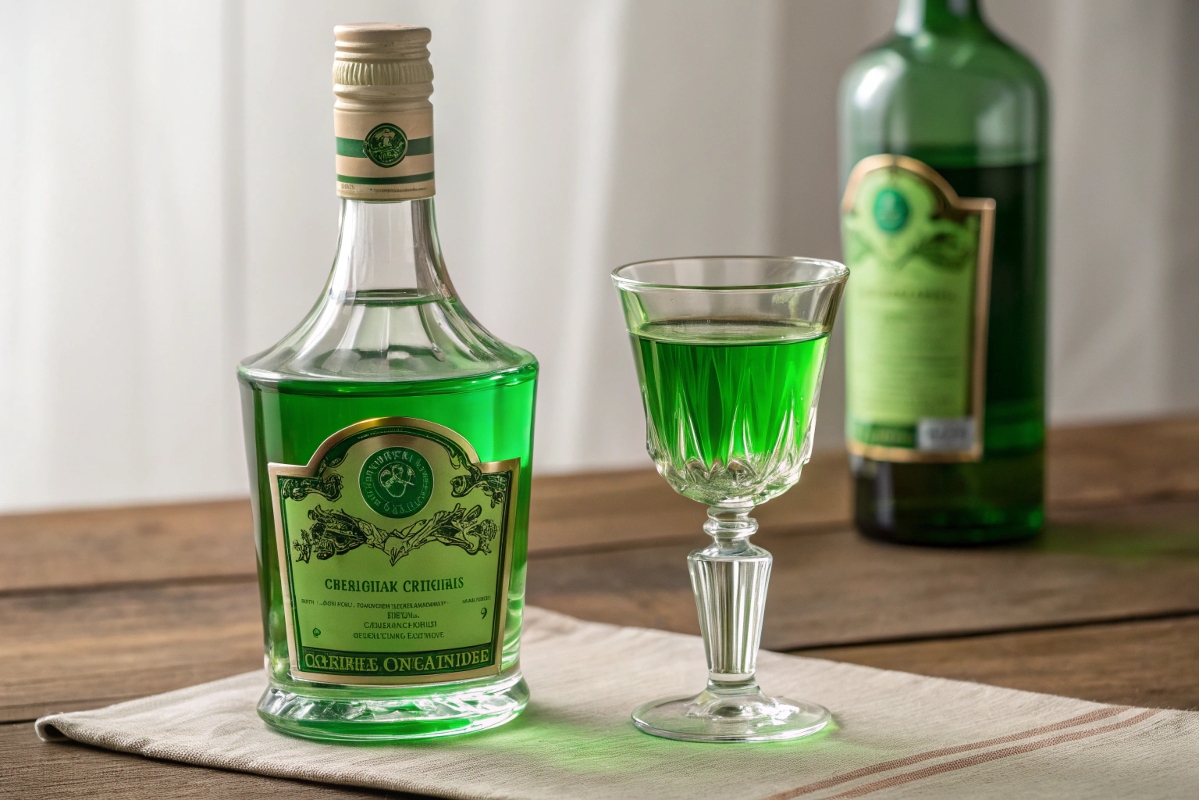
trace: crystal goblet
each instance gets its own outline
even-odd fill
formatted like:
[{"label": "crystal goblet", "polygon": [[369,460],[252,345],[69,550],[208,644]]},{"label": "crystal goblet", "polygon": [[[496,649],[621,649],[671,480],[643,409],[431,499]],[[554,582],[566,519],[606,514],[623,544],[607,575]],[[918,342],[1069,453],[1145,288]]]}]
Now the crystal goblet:
[{"label": "crystal goblet", "polygon": [[646,417],[647,448],[660,473],[676,492],[710,507],[704,529],[714,542],[687,557],[709,669],[708,686],[697,695],[649,702],[633,711],[633,722],[644,732],[663,737],[694,741],[767,741],[803,737],[826,726],[830,712],[817,704],[767,696],[756,683],[755,671],[772,556],[748,540],[758,528],[750,510],[793,487],[809,457],[828,340],[849,270],[839,263],[812,259],[761,257],[710,257],[641,262],[620,267],[611,275],[620,293],[637,367]]}]

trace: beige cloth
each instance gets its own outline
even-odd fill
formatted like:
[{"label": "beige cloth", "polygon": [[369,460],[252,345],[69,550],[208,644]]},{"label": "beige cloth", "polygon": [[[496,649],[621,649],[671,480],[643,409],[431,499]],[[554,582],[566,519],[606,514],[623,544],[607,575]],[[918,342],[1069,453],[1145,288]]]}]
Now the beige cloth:
[{"label": "beige cloth", "polygon": [[707,677],[698,637],[585,622],[539,609],[527,610],[523,665],[533,697],[523,716],[501,728],[475,735],[384,746],[329,745],[292,738],[267,729],[254,712],[266,679],[260,671],[96,710],[52,715],[35,723],[43,739],[68,738],[110,749],[219,768],[330,783],[399,790],[451,798],[718,800],[725,797],[775,800],[860,797],[997,798],[1199,797],[1199,713],[1122,707],[767,652],[761,653],[759,677],[766,691],[819,702],[833,710],[834,724],[815,736],[791,742],[743,745],[682,743],[638,733],[628,718],[632,706],[645,700],[699,689]]}]

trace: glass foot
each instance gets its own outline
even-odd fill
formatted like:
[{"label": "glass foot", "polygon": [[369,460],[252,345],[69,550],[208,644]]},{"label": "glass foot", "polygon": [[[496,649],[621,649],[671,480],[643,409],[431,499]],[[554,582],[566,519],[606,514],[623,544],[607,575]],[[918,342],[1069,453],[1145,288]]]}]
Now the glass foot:
[{"label": "glass foot", "polygon": [[766,696],[762,692],[725,694],[708,689],[695,696],[660,700],[644,704],[633,711],[632,720],[638,728],[651,735],[685,741],[712,742],[754,742],[786,740],[810,735],[824,728],[831,719],[830,711],[816,704]]}]

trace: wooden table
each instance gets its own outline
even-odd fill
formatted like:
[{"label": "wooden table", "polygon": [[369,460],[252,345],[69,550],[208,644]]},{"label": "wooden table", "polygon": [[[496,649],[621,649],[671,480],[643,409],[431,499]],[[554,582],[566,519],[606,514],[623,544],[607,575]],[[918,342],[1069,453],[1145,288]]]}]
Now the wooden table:
[{"label": "wooden table", "polygon": [[[1054,431],[1050,441],[1050,525],[1036,543],[969,550],[900,547],[865,541],[848,527],[849,488],[843,456],[819,453],[798,489],[760,509],[758,542],[776,556],[763,643],[765,648],[1107,702],[1182,708],[1199,704],[1199,418]],[[90,708],[261,667],[261,637],[249,509],[245,500],[0,517],[0,796],[250,797],[377,796],[373,794],[159,762],[72,745],[39,743],[29,721],[46,712]],[[698,531],[703,509],[677,496],[651,471],[535,479],[528,601],[587,619],[697,633],[697,622],[683,557],[707,539]]]}]

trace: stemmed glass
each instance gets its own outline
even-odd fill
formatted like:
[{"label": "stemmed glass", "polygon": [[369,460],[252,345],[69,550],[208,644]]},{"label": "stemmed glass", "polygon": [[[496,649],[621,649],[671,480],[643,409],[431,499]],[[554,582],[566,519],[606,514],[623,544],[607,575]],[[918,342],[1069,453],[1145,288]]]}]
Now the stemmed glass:
[{"label": "stemmed glass", "polygon": [[714,543],[689,555],[688,562],[709,669],[708,686],[697,695],[649,702],[633,711],[633,722],[645,732],[662,737],[694,741],[769,741],[805,736],[821,729],[831,720],[828,710],[816,704],[766,696],[756,683],[755,670],[772,556],[748,541],[758,527],[750,510],[793,487],[809,457],[828,339],[849,270],[840,263],[800,258],[712,257],[641,262],[620,267],[611,275],[620,293],[634,352],[646,415],[647,448],[660,473],[676,492],[710,507],[704,529]]}]

